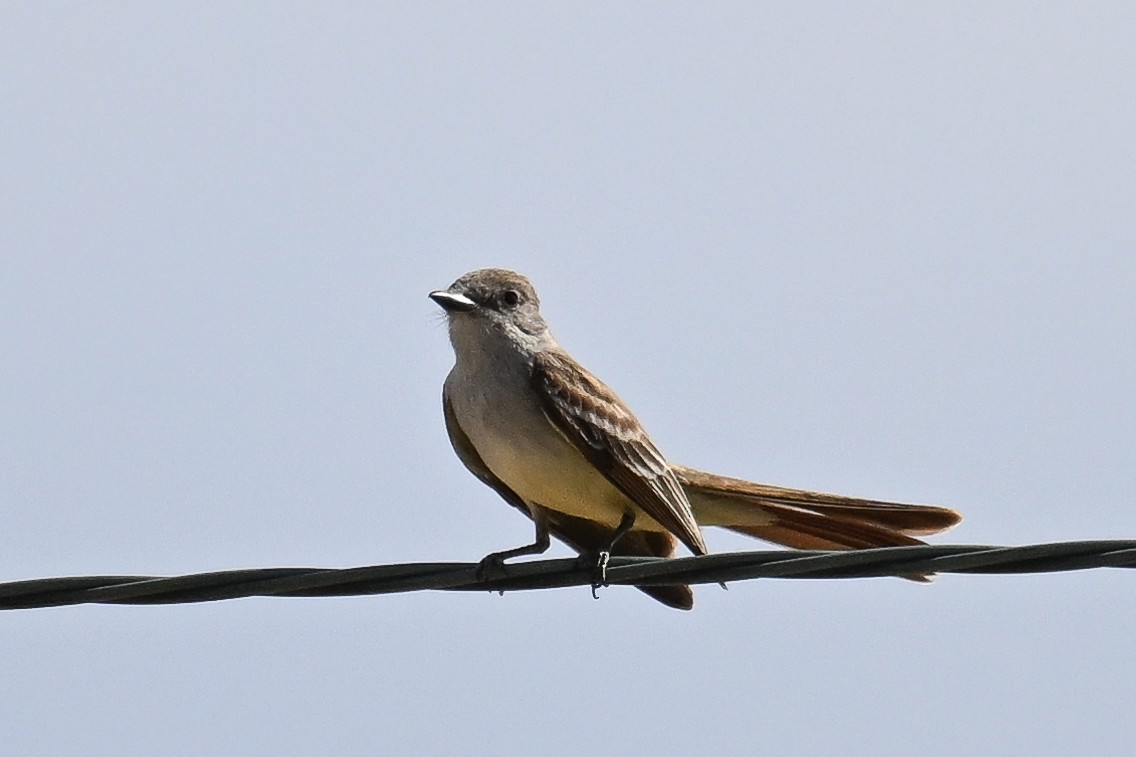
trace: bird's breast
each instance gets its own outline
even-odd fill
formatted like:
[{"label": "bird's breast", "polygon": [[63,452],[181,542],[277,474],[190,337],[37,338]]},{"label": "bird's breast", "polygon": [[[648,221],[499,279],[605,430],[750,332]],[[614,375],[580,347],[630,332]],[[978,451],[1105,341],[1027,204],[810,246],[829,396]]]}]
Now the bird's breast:
[{"label": "bird's breast", "polygon": [[456,419],[484,462],[496,476],[521,497],[549,509],[615,526],[632,503],[551,423],[529,379],[527,366],[496,365],[474,366],[456,366],[447,379],[446,390]]}]

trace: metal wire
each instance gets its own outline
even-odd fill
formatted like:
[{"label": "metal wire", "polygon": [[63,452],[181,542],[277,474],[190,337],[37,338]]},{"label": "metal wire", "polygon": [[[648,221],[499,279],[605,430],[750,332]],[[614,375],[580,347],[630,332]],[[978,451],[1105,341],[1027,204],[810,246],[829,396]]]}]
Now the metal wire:
[{"label": "metal wire", "polygon": [[[90,603],[111,604],[169,604],[212,601],[254,596],[315,597],[372,595],[427,590],[478,591],[507,591],[593,585],[597,571],[572,558],[512,563],[491,578],[479,578],[476,563],[410,563],[339,569],[313,568],[270,568],[222,571],[169,577],[141,576],[87,576],[27,580],[0,584],[0,609],[25,609]],[[678,558],[611,557],[605,582],[615,585],[647,585],[719,583],[757,578],[852,578],[943,573],[1009,574],[1058,572],[1106,567],[1136,568],[1136,539],[1053,543],[1014,547],[966,545],[927,545],[842,551],[784,550],[737,552]]]}]

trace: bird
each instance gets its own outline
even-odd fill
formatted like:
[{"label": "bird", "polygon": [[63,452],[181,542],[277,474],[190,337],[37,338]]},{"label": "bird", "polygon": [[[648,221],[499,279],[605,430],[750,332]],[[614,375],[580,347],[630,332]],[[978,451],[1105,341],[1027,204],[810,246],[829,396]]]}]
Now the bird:
[{"label": "bird", "polygon": [[[885,502],[769,485],[710,473],[668,461],[630,409],[615,392],[573,358],[555,340],[540,310],[540,300],[531,282],[520,273],[502,268],[485,268],[466,273],[446,288],[428,294],[444,311],[455,361],[443,384],[443,413],[449,439],[458,457],[470,473],[533,521],[536,536],[532,543],[487,555],[479,564],[479,573],[504,566],[507,559],[546,552],[551,535],[603,569],[609,556],[674,557],[680,543],[696,556],[709,553],[701,527],[721,527],[775,544],[800,549],[852,549],[923,544],[917,537],[939,533],[959,523],[961,514],[943,506]],[[693,590],[686,584],[636,586],[662,604],[684,611],[693,608]]]}]

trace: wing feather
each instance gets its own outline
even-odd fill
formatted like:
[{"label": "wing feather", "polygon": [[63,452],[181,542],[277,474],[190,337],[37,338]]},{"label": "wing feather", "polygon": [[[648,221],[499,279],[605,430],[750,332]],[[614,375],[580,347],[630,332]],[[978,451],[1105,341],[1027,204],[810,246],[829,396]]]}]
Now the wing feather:
[{"label": "wing feather", "polygon": [[546,350],[537,354],[534,361],[533,383],[547,416],[566,438],[622,492],[644,511],[677,537],[696,554],[705,554],[707,550],[684,490],[660,451],[655,446],[633,414],[611,389],[562,352]]}]

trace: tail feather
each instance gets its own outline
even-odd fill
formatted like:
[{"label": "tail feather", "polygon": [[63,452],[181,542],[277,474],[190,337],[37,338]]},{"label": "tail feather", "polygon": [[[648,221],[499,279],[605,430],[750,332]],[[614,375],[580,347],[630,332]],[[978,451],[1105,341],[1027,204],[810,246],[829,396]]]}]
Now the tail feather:
[{"label": "tail feather", "polygon": [[780,487],[720,476],[681,466],[672,466],[688,495],[697,520],[703,525],[714,525],[785,546],[803,549],[855,549],[923,544],[913,536],[938,533],[957,524],[962,518],[955,510],[931,505],[912,505],[868,500]]},{"label": "tail feather", "polygon": [[776,521],[768,526],[725,526],[730,530],[767,541],[798,549],[859,549],[888,546],[903,546],[923,544],[920,540],[897,531],[879,527],[871,523],[850,521],[808,512],[787,509],[778,513]]},{"label": "tail feather", "polygon": [[[929,505],[911,505],[861,499],[781,487],[724,477],[677,465],[671,466],[688,496],[693,513],[700,526],[718,526],[762,540],[797,549],[856,549],[923,544],[916,536],[935,534],[956,525],[962,517],[952,509]],[[611,538],[610,526],[554,511],[546,512],[550,533],[584,554],[603,548]],[[673,557],[679,542],[670,532],[632,529],[612,549],[613,555]],[[636,588],[669,607],[688,610],[693,606],[693,592],[687,584],[653,586],[641,585]],[[903,578],[926,582],[930,577],[912,574]]]},{"label": "tail feather", "polygon": [[694,601],[693,591],[689,585],[660,585],[658,586],[637,586],[636,588],[658,601],[671,608],[682,610],[692,610]]}]

